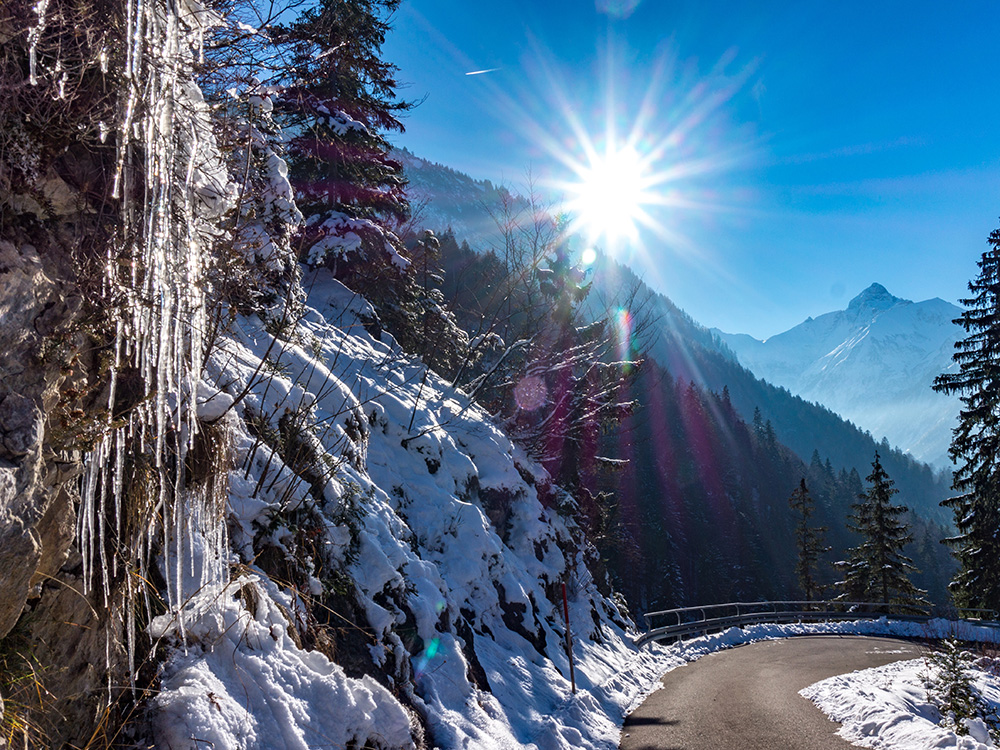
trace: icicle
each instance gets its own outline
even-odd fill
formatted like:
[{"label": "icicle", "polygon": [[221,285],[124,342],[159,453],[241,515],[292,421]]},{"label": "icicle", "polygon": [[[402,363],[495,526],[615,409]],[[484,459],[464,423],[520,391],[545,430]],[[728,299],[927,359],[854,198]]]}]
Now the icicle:
[{"label": "icicle", "polygon": [[29,50],[29,81],[32,86],[38,86],[37,69],[37,45],[45,28],[49,0],[38,0],[34,7],[34,10],[38,18],[37,24],[30,29],[28,34]]},{"label": "icicle", "polygon": [[56,98],[58,100],[65,100],[66,94],[65,89],[68,78],[68,72],[63,70],[61,60],[58,60],[56,64],[54,71],[55,74],[60,74],[58,81],[58,92]]},{"label": "icicle", "polygon": [[[203,331],[209,326],[204,296],[206,259],[220,206],[225,204],[225,187],[211,174],[215,156],[208,109],[191,78],[205,28],[197,16],[206,12],[192,1],[179,8],[168,0],[128,0],[125,72],[127,91],[123,99],[114,194],[121,202],[123,245],[108,254],[104,282],[109,298],[124,297],[126,311],[117,326],[105,433],[88,455],[82,490],[80,542],[88,588],[99,574],[106,603],[111,598],[109,573],[125,572],[127,592],[137,591],[129,565],[134,562],[142,579],[157,540],[161,546],[169,606],[181,617],[185,596],[192,593],[185,582],[196,580],[199,586],[225,577],[225,515],[206,490],[189,491],[184,473],[185,459],[198,433],[196,396],[204,354]],[[159,485],[156,497],[149,499],[162,526],[150,522],[144,537],[125,541],[136,548],[123,551],[131,560],[108,559],[105,529],[119,540],[131,526],[123,520],[130,511],[123,495],[130,452],[149,452]],[[122,426],[113,423],[119,372],[133,366],[144,382],[145,397]],[[130,270],[123,275],[120,258],[129,258]],[[49,0],[38,0],[40,20]],[[140,169],[143,181],[133,179]]]}]

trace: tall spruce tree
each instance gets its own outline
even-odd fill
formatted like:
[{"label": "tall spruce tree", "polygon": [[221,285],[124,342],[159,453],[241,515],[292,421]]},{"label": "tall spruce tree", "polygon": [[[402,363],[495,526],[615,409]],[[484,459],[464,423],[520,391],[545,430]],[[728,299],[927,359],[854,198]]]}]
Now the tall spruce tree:
[{"label": "tall spruce tree", "polygon": [[292,136],[288,145],[289,177],[305,220],[299,239],[299,258],[312,265],[326,264],[351,287],[369,297],[376,306],[395,298],[405,283],[410,264],[393,227],[405,221],[409,212],[401,163],[391,158],[386,132],[404,130],[398,116],[410,106],[396,97],[396,66],[381,60],[381,47],[390,28],[389,19],[400,0],[311,0],[295,20],[274,30],[274,38],[287,60],[287,77],[275,106],[275,116]]},{"label": "tall spruce tree", "polygon": [[798,555],[795,570],[806,601],[812,601],[823,588],[817,579],[818,565],[820,556],[831,548],[824,544],[825,527],[815,527],[810,525],[810,519],[815,510],[815,503],[808,490],[805,479],[801,478],[799,486],[789,498],[789,505],[798,517],[796,528],[796,546]]},{"label": "tall spruce tree", "polygon": [[917,571],[911,559],[903,554],[902,550],[912,539],[908,525],[901,517],[908,510],[905,506],[892,504],[892,497],[898,491],[880,463],[880,456],[876,450],[871,473],[866,479],[870,487],[852,507],[854,512],[848,524],[849,528],[862,536],[862,544],[851,549],[846,564],[845,590],[841,598],[853,601],[886,603],[900,611],[919,611],[928,604],[922,597],[926,592],[919,589],[910,581],[908,574]]},{"label": "tall spruce tree", "polygon": [[1000,230],[994,230],[989,237],[989,248],[979,260],[979,275],[968,285],[972,296],[961,301],[967,309],[955,322],[969,334],[957,343],[953,358],[959,368],[959,372],[942,374],[934,382],[935,391],[961,394],[962,407],[949,452],[957,467],[953,475],[953,487],[959,494],[943,502],[954,511],[957,534],[947,540],[959,562],[960,568],[950,586],[955,603],[960,607],[1000,609],[1000,456]]}]

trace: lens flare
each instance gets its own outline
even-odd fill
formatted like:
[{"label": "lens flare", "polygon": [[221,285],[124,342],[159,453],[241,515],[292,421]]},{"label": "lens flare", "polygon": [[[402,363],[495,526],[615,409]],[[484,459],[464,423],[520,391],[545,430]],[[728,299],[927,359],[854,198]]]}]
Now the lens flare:
[{"label": "lens flare", "polygon": [[514,389],[514,399],[521,410],[532,411],[536,410],[546,403],[548,395],[546,384],[542,378],[534,375],[527,375],[518,382]]},{"label": "lens flare", "polygon": [[633,322],[632,314],[628,309],[620,308],[614,317],[614,324],[616,337],[617,351],[617,356],[620,361],[627,361],[631,359]]},{"label": "lens flare", "polygon": [[416,659],[415,665],[415,672],[418,677],[422,676],[426,671],[428,667],[437,655],[441,646],[440,638],[434,638],[426,643],[423,653]]}]

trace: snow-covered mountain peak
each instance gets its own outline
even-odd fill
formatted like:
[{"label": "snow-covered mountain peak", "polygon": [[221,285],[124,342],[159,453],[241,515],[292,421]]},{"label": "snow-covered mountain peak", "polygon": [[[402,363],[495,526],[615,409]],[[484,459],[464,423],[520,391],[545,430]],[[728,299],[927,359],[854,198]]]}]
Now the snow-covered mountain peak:
[{"label": "snow-covered mountain peak", "polygon": [[819,402],[880,438],[884,436],[917,458],[941,467],[948,467],[947,450],[959,405],[955,399],[932,391],[933,378],[952,367],[951,357],[961,329],[952,322],[962,311],[954,305],[938,298],[915,302],[893,296],[882,284],[874,283],[851,300],[846,309],[822,314],[761,342],[750,337],[719,332],[720,337],[735,352],[741,363],[762,378],[808,400]]},{"label": "snow-covered mountain peak", "polygon": [[866,313],[876,314],[894,307],[899,304],[913,304],[909,301],[894,296],[883,286],[878,283],[872,283],[871,285],[851,300],[846,311],[860,317]]}]

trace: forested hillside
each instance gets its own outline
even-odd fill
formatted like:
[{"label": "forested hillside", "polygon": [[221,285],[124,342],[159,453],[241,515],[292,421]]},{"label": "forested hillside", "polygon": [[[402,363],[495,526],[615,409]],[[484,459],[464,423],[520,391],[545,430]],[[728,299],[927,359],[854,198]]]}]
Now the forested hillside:
[{"label": "forested hillside", "polygon": [[[823,595],[836,596],[841,590],[832,584],[843,578],[833,567],[859,540],[847,527],[847,518],[865,487],[862,479],[870,470],[871,460],[857,469],[835,468],[830,459],[814,452],[807,463],[779,441],[770,421],[744,421],[735,408],[726,387],[719,395],[672,375],[653,361],[647,361],[632,393],[642,406],[608,439],[610,452],[630,461],[629,466],[605,481],[604,487],[615,499],[614,532],[620,540],[606,547],[617,584],[635,606],[648,610],[711,602],[798,598],[804,595],[796,578],[795,517],[788,500],[803,478],[816,504],[815,527],[825,527],[824,544],[833,548],[819,557],[818,578]],[[906,549],[922,572],[913,579],[938,606],[948,604],[947,584],[956,566],[948,550],[940,541],[948,533],[943,525],[913,512],[907,517],[915,542]],[[911,506],[911,499],[901,492],[901,502]]]},{"label": "forested hillside", "polygon": [[488,180],[478,180],[446,166],[425,160],[403,147],[393,150],[392,154],[403,166],[407,181],[407,191],[412,207],[414,224],[440,231],[447,226],[460,238],[481,249],[502,244],[503,215],[505,211],[515,214],[524,209],[525,201],[517,191],[512,191],[501,185],[494,185]]},{"label": "forested hillside", "polygon": [[[950,514],[939,505],[949,494],[950,477],[934,470],[838,416],[823,405],[809,402],[754,376],[716,334],[693,320],[665,296],[652,290],[629,268],[599,253],[587,274],[592,286],[584,307],[596,318],[621,308],[630,308],[635,322],[644,322],[640,344],[677,380],[692,381],[705,390],[720,393],[727,387],[733,406],[744,421],[751,422],[757,409],[765,421],[771,421],[776,437],[805,462],[817,451],[837,469],[856,470],[863,476],[878,449],[888,472],[895,478],[907,503],[929,519],[950,524]],[[494,226],[494,236],[476,232],[469,238],[456,231],[445,232],[455,242],[444,241],[445,259],[445,292],[449,299],[456,300],[456,314],[469,304],[461,295],[483,294],[487,286],[478,275],[503,253],[507,239],[523,240],[532,233],[527,207],[533,200],[525,197],[508,201],[507,226]],[[414,173],[424,187],[429,211],[427,225],[442,233],[453,222],[462,227],[451,192],[435,193],[434,185],[447,183],[448,170],[423,161]],[[492,204],[480,192],[472,206],[465,204],[464,211],[474,212],[479,226],[502,212],[503,201]],[[481,265],[473,255],[486,255]],[[463,174],[463,184],[475,182]],[[456,252],[463,243],[466,252]]]},{"label": "forested hillside", "polygon": [[[947,515],[938,503],[948,495],[946,481],[899,451],[880,443],[820,406],[806,402],[760,380],[739,365],[718,339],[661,296],[652,294],[628,269],[603,259],[585,271],[589,288],[581,314],[615,320],[619,344],[613,354],[627,358],[646,357],[629,379],[629,391],[622,397],[635,405],[623,422],[599,439],[601,460],[589,460],[584,470],[584,515],[615,586],[626,595],[631,607],[639,611],[708,602],[799,597],[795,571],[794,518],[787,500],[804,477],[818,503],[817,524],[827,527],[830,552],[823,557],[822,582],[832,597],[838,578],[833,566],[857,540],[846,524],[877,450],[900,490],[901,501],[914,511],[908,518],[916,541],[907,549],[922,572],[914,578],[940,607],[949,603],[946,586],[955,565],[941,539],[947,536]],[[507,310],[508,290],[517,285],[506,262],[495,252],[478,253],[447,231],[441,245],[444,274],[440,287],[460,322],[474,336],[484,320]]]}]

